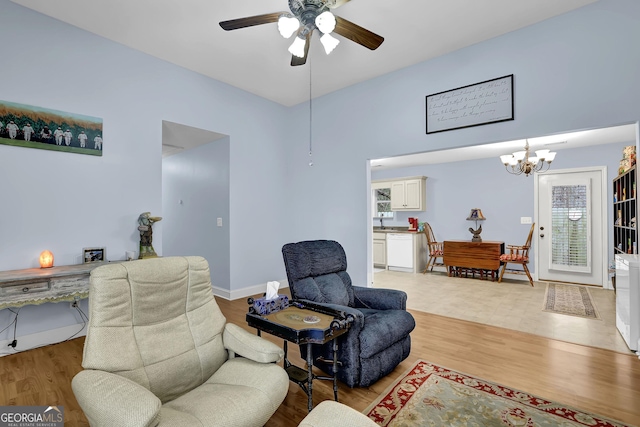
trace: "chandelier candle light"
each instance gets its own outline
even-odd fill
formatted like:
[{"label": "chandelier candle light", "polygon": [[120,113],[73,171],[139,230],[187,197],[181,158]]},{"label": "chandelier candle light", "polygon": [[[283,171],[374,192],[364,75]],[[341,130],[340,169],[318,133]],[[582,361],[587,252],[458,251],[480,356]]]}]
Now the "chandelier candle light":
[{"label": "chandelier candle light", "polygon": [[546,149],[535,151],[536,156],[530,158],[530,153],[528,140],[526,140],[524,151],[519,151],[512,154],[502,155],[500,157],[501,162],[505,165],[507,172],[516,175],[520,175],[524,173],[527,176],[535,172],[542,173],[547,171],[550,167],[551,162],[555,159],[556,153]]}]

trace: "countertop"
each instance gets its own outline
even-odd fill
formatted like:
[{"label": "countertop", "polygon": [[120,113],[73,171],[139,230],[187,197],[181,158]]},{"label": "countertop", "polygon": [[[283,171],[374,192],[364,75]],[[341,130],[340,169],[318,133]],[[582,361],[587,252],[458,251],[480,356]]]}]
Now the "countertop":
[{"label": "countertop", "polygon": [[403,233],[416,234],[419,232],[413,231],[408,231],[408,227],[397,227],[389,226],[391,227],[385,227],[383,230],[379,227],[373,227],[373,232],[376,233]]}]

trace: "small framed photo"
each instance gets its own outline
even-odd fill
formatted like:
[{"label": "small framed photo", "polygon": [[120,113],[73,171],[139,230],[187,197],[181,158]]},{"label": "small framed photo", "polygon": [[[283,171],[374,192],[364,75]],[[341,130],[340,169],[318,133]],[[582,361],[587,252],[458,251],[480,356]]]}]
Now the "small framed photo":
[{"label": "small framed photo", "polygon": [[106,248],[102,247],[103,248],[83,248],[83,263],[97,262],[106,261]]}]

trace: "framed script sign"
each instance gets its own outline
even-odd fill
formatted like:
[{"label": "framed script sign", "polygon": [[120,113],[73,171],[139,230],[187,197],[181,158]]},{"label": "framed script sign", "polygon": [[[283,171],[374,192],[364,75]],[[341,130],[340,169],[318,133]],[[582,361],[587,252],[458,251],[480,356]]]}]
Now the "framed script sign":
[{"label": "framed script sign", "polygon": [[514,120],[513,81],[513,74],[506,76],[430,95],[426,96],[426,134],[505,121]]}]

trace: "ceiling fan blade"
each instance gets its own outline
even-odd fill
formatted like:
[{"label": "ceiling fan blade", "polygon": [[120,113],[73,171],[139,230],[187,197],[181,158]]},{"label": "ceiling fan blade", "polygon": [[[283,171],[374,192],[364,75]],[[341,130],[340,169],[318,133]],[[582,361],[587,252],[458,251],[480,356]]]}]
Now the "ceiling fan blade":
[{"label": "ceiling fan blade", "polygon": [[343,18],[336,16],[336,25],[334,32],[359,44],[371,50],[377,49],[383,42],[384,38],[366,29]]},{"label": "ceiling fan blade", "polygon": [[279,18],[282,14],[286,14],[286,12],[278,12],[274,13],[253,16],[249,17],[241,18],[225,21],[220,22],[219,24],[224,30],[228,31],[243,28],[264,24],[277,22]]},{"label": "ceiling fan blade", "polygon": [[310,44],[312,31],[310,31],[306,36],[306,41],[304,51],[304,56],[301,58],[294,55],[292,55],[291,62],[291,66],[298,66],[306,64]]}]

